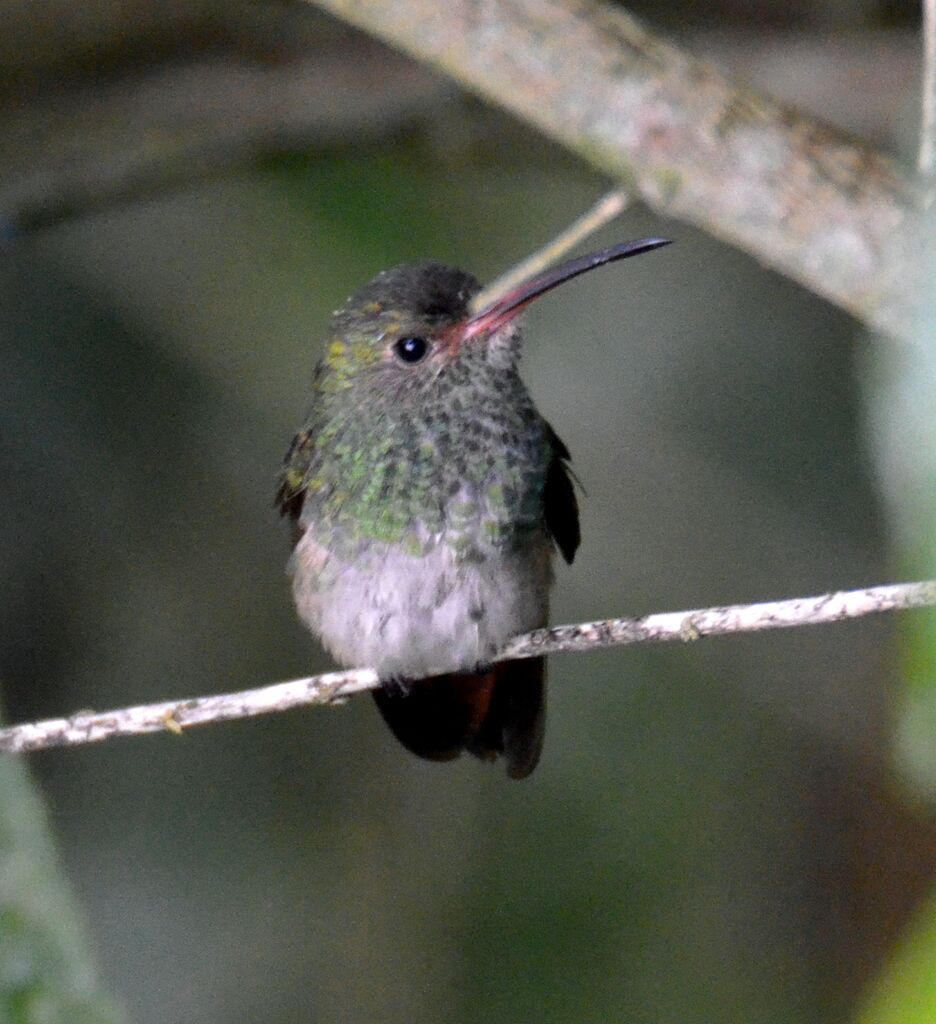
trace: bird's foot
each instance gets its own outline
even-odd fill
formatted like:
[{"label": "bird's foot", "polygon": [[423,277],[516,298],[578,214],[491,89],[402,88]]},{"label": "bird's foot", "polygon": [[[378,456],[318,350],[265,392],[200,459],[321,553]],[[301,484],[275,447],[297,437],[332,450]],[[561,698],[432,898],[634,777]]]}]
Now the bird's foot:
[{"label": "bird's foot", "polygon": [[381,681],[381,687],[390,697],[404,697],[409,695],[412,690],[412,680],[406,678],[401,676],[392,676]]}]

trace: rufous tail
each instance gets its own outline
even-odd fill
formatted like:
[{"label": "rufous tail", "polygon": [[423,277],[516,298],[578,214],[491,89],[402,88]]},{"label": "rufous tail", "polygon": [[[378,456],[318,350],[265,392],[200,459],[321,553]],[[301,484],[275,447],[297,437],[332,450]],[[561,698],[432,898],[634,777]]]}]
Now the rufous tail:
[{"label": "rufous tail", "polygon": [[456,758],[465,750],[486,761],[504,756],[508,775],[518,779],[528,776],[536,766],[541,752],[545,727],[546,685],[545,658],[533,658],[500,663],[481,673],[444,674],[374,690],[374,697],[384,719],[397,738],[407,749],[423,758],[444,761]]}]

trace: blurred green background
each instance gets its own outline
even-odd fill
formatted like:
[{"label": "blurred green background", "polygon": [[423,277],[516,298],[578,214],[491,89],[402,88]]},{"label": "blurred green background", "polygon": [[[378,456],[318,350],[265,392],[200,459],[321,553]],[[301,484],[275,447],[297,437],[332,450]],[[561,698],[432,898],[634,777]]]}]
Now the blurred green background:
[{"label": "blurred green background", "polygon": [[[547,747],[538,772],[522,785],[479,763],[423,764],[397,747],[366,697],[346,706],[31,756],[43,810],[16,763],[0,780],[0,1021],[279,1022],[797,1022],[933,1020],[936,931],[923,909],[935,875],[932,612],[813,629],[552,659]],[[287,578],[288,533],[273,509],[274,474],[303,410],[329,311],[381,267],[432,256],[490,279],[564,227],[609,186],[599,175],[501,114],[305,6],[101,0],[78,9],[53,0],[9,0],[0,48],[0,350],[0,678],[10,721],[242,688],[326,669],[328,662],[294,617]],[[933,574],[934,356],[926,329],[908,346],[867,336],[845,315],[703,234],[636,206],[592,242],[663,233],[679,241],[663,253],[589,276],[542,301],[528,315],[525,375],[539,405],[568,444],[584,487],[582,551],[555,587],[554,622],[800,595]],[[911,150],[916,125],[916,7],[878,0],[689,4],[633,5],[688,47],[898,153]],[[120,170],[152,154],[157,173],[137,178]]]}]

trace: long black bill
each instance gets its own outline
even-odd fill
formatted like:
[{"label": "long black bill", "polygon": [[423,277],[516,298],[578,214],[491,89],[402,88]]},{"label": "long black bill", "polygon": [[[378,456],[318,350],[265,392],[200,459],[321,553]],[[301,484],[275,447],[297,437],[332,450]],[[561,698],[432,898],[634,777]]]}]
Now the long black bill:
[{"label": "long black bill", "polygon": [[468,320],[461,336],[467,338],[496,329],[517,315],[532,301],[561,284],[600,266],[657,249],[670,244],[672,240],[661,238],[647,238],[620,243],[606,249],[569,260],[534,277],[511,290]]}]

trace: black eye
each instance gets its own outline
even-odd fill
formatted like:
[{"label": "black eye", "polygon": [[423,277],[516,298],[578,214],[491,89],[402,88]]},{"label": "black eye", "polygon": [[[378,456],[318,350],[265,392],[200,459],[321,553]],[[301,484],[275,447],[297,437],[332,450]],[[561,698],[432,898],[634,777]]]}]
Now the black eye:
[{"label": "black eye", "polygon": [[429,350],[429,344],[425,339],[418,337],[404,337],[396,342],[393,348],[400,359],[408,363],[416,363],[422,360]]}]

